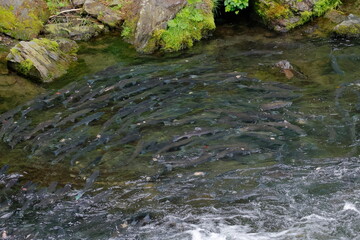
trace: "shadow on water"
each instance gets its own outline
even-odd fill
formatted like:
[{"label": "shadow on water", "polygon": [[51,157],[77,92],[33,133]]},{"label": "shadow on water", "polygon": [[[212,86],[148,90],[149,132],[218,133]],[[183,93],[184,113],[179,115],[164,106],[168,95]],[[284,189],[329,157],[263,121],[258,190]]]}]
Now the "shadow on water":
[{"label": "shadow on water", "polygon": [[[45,93],[0,115],[1,163],[10,166],[9,171],[5,166],[0,172],[1,195],[0,228],[9,238],[50,239],[325,239],[355,239],[359,230],[359,203],[355,200],[359,190],[359,160],[358,143],[360,80],[357,66],[360,59],[360,44],[354,40],[306,40],[290,35],[277,36],[256,27],[224,25],[218,29],[213,38],[197,44],[193,49],[178,53],[140,56],[128,45],[118,40],[118,35],[83,44],[79,55],[81,60],[65,78],[49,86]],[[292,67],[280,69],[278,61],[288,60]]]}]

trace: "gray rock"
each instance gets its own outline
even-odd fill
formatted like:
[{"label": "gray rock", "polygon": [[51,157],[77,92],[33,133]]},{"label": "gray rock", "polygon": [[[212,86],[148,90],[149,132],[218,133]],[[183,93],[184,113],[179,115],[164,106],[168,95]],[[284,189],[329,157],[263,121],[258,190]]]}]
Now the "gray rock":
[{"label": "gray rock", "polygon": [[184,7],[187,2],[186,0],[169,0],[165,1],[161,0],[146,0],[142,1],[140,13],[136,28],[134,45],[140,51],[146,47],[153,34],[155,30],[165,29],[169,20],[173,19],[178,12]]},{"label": "gray rock", "polygon": [[335,26],[333,31],[338,35],[350,37],[360,37],[360,17],[352,14],[349,14],[346,20]]},{"label": "gray rock", "polygon": [[46,3],[42,0],[0,0],[0,31],[14,38],[22,40],[29,40],[37,36],[41,30],[44,22],[46,22],[50,14]]},{"label": "gray rock", "polygon": [[80,7],[84,5],[85,1],[86,0],[72,0],[72,4],[76,7]]},{"label": "gray rock", "polygon": [[77,60],[76,55],[78,48],[77,44],[73,41],[68,39],[58,39],[55,41],[42,38],[44,39],[34,39],[31,41],[22,41],[12,48],[8,56],[7,55],[8,66],[12,69],[25,76],[38,81],[45,82],[50,82],[57,78],[58,78],[65,74],[71,63]]},{"label": "gray rock", "polygon": [[98,20],[111,27],[119,27],[123,21],[120,12],[117,11],[105,5],[100,2],[93,0],[86,0],[84,4],[84,10],[89,14],[97,18]]}]

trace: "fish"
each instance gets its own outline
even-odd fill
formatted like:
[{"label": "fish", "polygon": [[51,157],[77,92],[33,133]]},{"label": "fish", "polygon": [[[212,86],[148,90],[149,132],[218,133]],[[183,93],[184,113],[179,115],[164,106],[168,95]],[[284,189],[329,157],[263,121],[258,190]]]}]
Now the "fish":
[{"label": "fish", "polygon": [[341,69],[339,65],[338,64],[336,57],[331,53],[330,56],[330,60],[331,66],[333,70],[336,74],[343,75],[346,73],[342,70]]},{"label": "fish", "polygon": [[264,111],[273,110],[282,108],[289,107],[292,105],[292,102],[286,101],[276,101],[272,102],[264,104],[261,105],[261,109]]},{"label": "fish", "polygon": [[264,124],[271,126],[278,127],[283,127],[291,130],[295,132],[301,136],[306,136],[306,132],[302,129],[299,127],[293,124],[292,124],[285,120],[286,121],[280,122],[265,122]]},{"label": "fish", "polygon": [[102,135],[98,137],[93,141],[85,147],[81,149],[79,149],[75,155],[73,155],[70,161],[70,164],[73,165],[74,165],[75,161],[79,158],[86,153],[96,149],[99,145],[101,145],[105,144],[110,141],[112,137],[107,135]]},{"label": "fish", "polygon": [[89,122],[90,124],[91,122],[99,119],[103,116],[104,112],[98,112],[96,113],[95,113],[91,115],[86,117],[71,127],[70,128],[69,130],[71,130],[82,125],[84,125],[88,126]]},{"label": "fish", "polygon": [[75,88],[79,85],[76,82],[74,83],[72,83],[61,89],[56,91],[56,92],[49,96],[44,97],[42,100],[44,103],[48,104],[59,98],[65,98],[66,94],[68,94],[75,90]]},{"label": "fish", "polygon": [[140,133],[137,131],[133,131],[135,132],[132,132],[127,135],[119,140],[115,141],[111,141],[110,145],[107,147],[115,147],[121,145],[122,145],[133,142],[138,141],[141,137]]},{"label": "fish", "polygon": [[242,56],[260,56],[267,57],[275,55],[282,55],[283,53],[283,51],[264,50],[255,50],[251,49],[253,50],[242,52],[239,54]]},{"label": "fish", "polygon": [[279,135],[282,134],[282,131],[279,130],[274,127],[270,126],[268,126],[261,124],[254,124],[252,125],[247,125],[243,127],[242,127],[238,129],[243,132],[250,131],[266,131],[274,133]]},{"label": "fish", "polygon": [[0,115],[0,121],[1,123],[5,121],[3,120],[8,120],[10,118],[14,118],[15,115],[21,111],[22,107],[23,106],[19,106],[6,112]]},{"label": "fish", "polygon": [[32,121],[24,119],[25,120],[20,119],[18,123],[14,123],[13,125],[14,127],[8,134],[4,136],[3,140],[8,143],[11,142],[14,137],[15,137],[24,130],[30,125]]},{"label": "fish", "polygon": [[2,120],[2,126],[0,130],[0,139],[2,139],[8,130],[12,127],[14,123],[14,119],[12,118],[6,120]]},{"label": "fish", "polygon": [[75,105],[68,109],[75,110],[80,110],[88,108],[97,109],[107,106],[109,101],[113,99],[115,97],[115,93],[110,93],[103,95],[91,100],[89,100],[79,105]]},{"label": "fish", "polygon": [[80,171],[80,174],[88,169],[92,168],[98,165],[99,165],[99,164],[101,161],[103,156],[99,156],[97,157],[92,161],[84,168],[83,167]]},{"label": "fish", "polygon": [[52,204],[57,201],[56,200],[60,199],[67,193],[71,190],[71,185],[69,184],[67,184],[63,187],[65,188],[60,188],[57,190],[49,197],[42,199],[38,205],[37,203],[37,207],[43,208],[48,206],[48,205]]},{"label": "fish", "polygon": [[96,180],[96,179],[99,175],[99,170],[96,170],[86,181],[84,188],[81,190],[79,192],[75,197],[75,200],[79,200],[83,195],[84,194],[90,189]]},{"label": "fish", "polygon": [[185,139],[191,138],[195,136],[201,137],[199,136],[207,135],[211,134],[212,135],[216,133],[218,131],[202,130],[196,130],[194,131],[189,133],[183,134],[185,135],[178,136],[173,139],[173,142],[176,142],[180,140]]},{"label": "fish", "polygon": [[33,137],[37,132],[42,131],[50,126],[55,127],[56,123],[61,119],[60,115],[56,115],[53,119],[40,123],[31,131],[25,134],[27,135],[24,136],[24,140],[27,140]]},{"label": "fish", "polygon": [[45,104],[46,103],[38,101],[36,102],[21,112],[23,118],[25,116],[30,112],[31,112],[35,110],[42,110],[44,108]]},{"label": "fish", "polygon": [[91,91],[91,87],[88,85],[86,85],[82,87],[78,90],[75,90],[73,94],[67,97],[62,103],[65,107],[68,107],[68,105],[76,100],[82,96],[86,94]]},{"label": "fish", "polygon": [[32,153],[36,152],[34,151],[41,147],[48,144],[51,139],[52,139],[54,135],[62,131],[58,128],[54,128],[38,135],[31,140],[30,143]]},{"label": "fish", "polygon": [[65,118],[61,121],[55,124],[55,127],[61,126],[71,121],[72,122],[74,122],[76,118],[80,117],[87,114],[88,113],[94,110],[90,108],[86,108],[86,109],[81,110],[72,114]]},{"label": "fish", "polygon": [[176,142],[173,142],[167,145],[156,152],[156,154],[160,154],[164,152],[170,151],[172,149],[181,147],[186,145],[190,143],[191,141],[192,143],[192,139],[191,138],[187,138]]},{"label": "fish", "polygon": [[0,176],[6,173],[9,168],[9,165],[5,165],[1,167],[0,172]]},{"label": "fish", "polygon": [[88,140],[89,136],[85,135],[81,136],[80,136],[76,139],[72,140],[68,143],[59,147],[58,148],[57,150],[53,151],[54,155],[57,156],[61,153],[68,151],[74,148],[76,148],[80,145],[84,143]]}]

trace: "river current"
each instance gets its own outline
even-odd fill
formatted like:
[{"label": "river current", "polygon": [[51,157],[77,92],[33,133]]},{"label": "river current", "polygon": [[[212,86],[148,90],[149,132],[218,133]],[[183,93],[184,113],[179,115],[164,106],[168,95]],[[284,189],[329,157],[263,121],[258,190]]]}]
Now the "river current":
[{"label": "river current", "polygon": [[79,56],[80,61],[64,78],[46,87],[46,91],[33,99],[1,113],[0,146],[0,228],[3,238],[14,239],[214,239],[234,240],[291,239],[360,239],[360,157],[359,153],[360,95],[360,42],[353,39],[309,39],[298,34],[278,35],[256,27],[223,25],[210,39],[197,44],[192,49],[173,54],[139,55],[128,45],[118,40],[120,36],[108,36],[82,44]]}]

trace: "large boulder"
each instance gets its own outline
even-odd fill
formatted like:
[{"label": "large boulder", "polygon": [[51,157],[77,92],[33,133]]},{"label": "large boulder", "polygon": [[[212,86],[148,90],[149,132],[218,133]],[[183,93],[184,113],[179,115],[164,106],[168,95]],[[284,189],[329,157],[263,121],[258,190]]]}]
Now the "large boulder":
[{"label": "large boulder", "polygon": [[135,48],[140,52],[147,53],[151,53],[160,48],[166,51],[177,51],[192,46],[194,41],[197,41],[206,36],[211,30],[215,29],[213,10],[214,5],[212,0],[200,0],[196,1],[176,0],[170,0],[166,1],[158,0],[138,0],[137,4],[133,3],[128,9],[136,9],[135,13],[126,15],[122,35],[125,39],[134,44]]},{"label": "large boulder", "polygon": [[14,38],[21,40],[30,40],[38,35],[43,26],[43,23],[46,22],[50,14],[48,10],[47,5],[43,0],[0,0],[0,31]]},{"label": "large boulder", "polygon": [[116,10],[96,0],[86,0],[83,7],[86,12],[91,15],[95,17],[100,21],[109,26],[115,28],[115,27],[119,27],[123,21],[122,17],[119,11]]},{"label": "large boulder", "polygon": [[279,32],[286,32],[294,28],[307,22],[313,18],[320,16],[324,14],[328,11],[338,6],[342,2],[339,0],[273,0],[255,0],[254,7],[256,13],[269,28]]},{"label": "large boulder", "polygon": [[25,76],[32,79],[43,82],[50,82],[57,78],[58,78],[65,74],[71,63],[77,60],[76,55],[78,48],[77,44],[74,41],[66,39],[58,39],[55,41],[44,38],[40,39],[34,39],[31,41],[22,41],[12,48],[7,58],[8,62],[8,66],[12,69]]},{"label": "large boulder", "polygon": [[352,14],[349,14],[349,15],[346,20],[345,20],[339,24],[334,27],[334,33],[336,33],[338,35],[350,37],[360,37],[360,17]]}]

